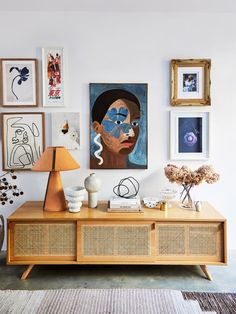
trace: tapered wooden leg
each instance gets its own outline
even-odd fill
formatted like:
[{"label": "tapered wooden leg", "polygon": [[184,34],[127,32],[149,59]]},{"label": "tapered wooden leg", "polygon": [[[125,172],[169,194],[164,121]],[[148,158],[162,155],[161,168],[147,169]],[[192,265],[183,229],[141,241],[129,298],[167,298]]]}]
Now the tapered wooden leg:
[{"label": "tapered wooden leg", "polygon": [[29,265],[25,271],[23,273],[21,277],[22,280],[26,280],[28,276],[32,270],[34,266],[35,265]]},{"label": "tapered wooden leg", "polygon": [[208,270],[206,265],[200,265],[201,270],[203,271],[208,280],[212,281],[213,279],[211,275]]}]

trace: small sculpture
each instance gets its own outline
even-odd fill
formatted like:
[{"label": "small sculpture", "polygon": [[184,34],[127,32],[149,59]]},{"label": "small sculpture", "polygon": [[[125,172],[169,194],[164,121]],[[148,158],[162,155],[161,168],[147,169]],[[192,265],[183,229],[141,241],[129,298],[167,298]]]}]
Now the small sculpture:
[{"label": "small sculpture", "polygon": [[113,189],[114,194],[120,197],[127,198],[127,199],[136,197],[139,191],[139,187],[140,187],[139,183],[134,177],[130,176],[120,180],[120,181]]},{"label": "small sculpture", "polygon": [[88,207],[91,208],[96,208],[97,206],[97,200],[98,200],[97,196],[101,186],[101,182],[99,178],[96,177],[95,173],[91,173],[86,179],[85,178],[84,185],[88,193]]},{"label": "small sculpture", "polygon": [[15,175],[13,170],[7,172],[0,176],[0,201],[1,205],[6,205],[7,203],[12,204],[13,204],[15,198],[23,195],[25,193],[20,189],[19,189],[17,185],[12,183],[11,180],[16,180],[17,178],[17,176]]}]

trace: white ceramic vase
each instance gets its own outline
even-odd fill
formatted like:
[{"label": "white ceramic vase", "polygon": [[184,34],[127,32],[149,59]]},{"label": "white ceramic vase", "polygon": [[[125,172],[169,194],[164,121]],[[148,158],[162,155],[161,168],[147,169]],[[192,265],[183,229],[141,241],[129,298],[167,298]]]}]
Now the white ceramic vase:
[{"label": "white ceramic vase", "polygon": [[84,187],[80,186],[75,186],[73,187],[69,187],[64,190],[66,199],[68,203],[68,206],[69,212],[76,213],[76,212],[80,212],[80,209],[82,205],[82,201],[84,198],[85,191]]},{"label": "white ceramic vase", "polygon": [[88,207],[91,208],[95,208],[97,207],[98,195],[98,191],[99,191],[101,186],[101,182],[99,178],[96,177],[95,173],[91,173],[86,179],[85,178],[84,185],[88,193]]}]

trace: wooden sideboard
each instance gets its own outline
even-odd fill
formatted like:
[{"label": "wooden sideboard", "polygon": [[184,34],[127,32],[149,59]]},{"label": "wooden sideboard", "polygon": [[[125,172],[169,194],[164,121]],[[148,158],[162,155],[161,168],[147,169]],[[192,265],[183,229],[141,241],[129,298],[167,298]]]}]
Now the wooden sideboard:
[{"label": "wooden sideboard", "polygon": [[201,212],[180,208],[176,202],[167,211],[145,208],[143,213],[107,213],[107,202],[100,202],[97,209],[89,209],[85,204],[81,209],[81,213],[57,212],[47,212],[42,209],[43,202],[26,202],[9,217],[7,225],[8,229],[7,261],[8,265],[29,265],[21,279],[26,279],[34,265],[45,264],[135,264],[200,265],[207,278],[211,280],[211,276],[207,269],[206,265],[225,265],[227,261],[226,238],[226,219],[209,204],[204,202]]}]

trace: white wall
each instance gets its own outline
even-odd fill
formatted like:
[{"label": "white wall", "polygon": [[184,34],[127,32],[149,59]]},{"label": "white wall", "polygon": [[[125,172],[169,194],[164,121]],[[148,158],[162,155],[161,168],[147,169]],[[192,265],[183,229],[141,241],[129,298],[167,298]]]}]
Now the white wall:
[{"label": "white wall", "polygon": [[[236,248],[236,230],[235,226],[236,212],[234,205],[235,187],[236,135],[234,122],[236,114],[236,71],[236,16],[232,14],[202,14],[112,13],[32,13],[28,12],[8,13],[0,13],[0,57],[40,57],[40,47],[64,46],[67,51],[67,100],[65,109],[38,108],[33,110],[46,112],[46,144],[51,145],[50,111],[81,111],[81,131],[82,147],[80,151],[73,154],[81,166],[81,170],[62,173],[64,186],[81,184],[91,171],[89,167],[89,94],[88,83],[93,82],[146,82],[149,87],[148,102],[149,120],[149,170],[104,170],[96,171],[103,183],[99,199],[107,199],[112,195],[112,187],[124,176],[133,175],[141,182],[141,196],[156,195],[161,188],[171,185],[164,176],[163,168],[169,161],[169,112],[172,108],[169,102],[170,79],[169,70],[169,61],[173,58],[212,58],[212,69],[211,73],[212,85],[211,93],[212,99],[211,113],[212,117],[211,140],[211,157],[209,161],[221,175],[220,182],[213,185],[203,184],[195,189],[195,198],[209,201],[227,217],[229,226],[228,231],[228,248]],[[45,192],[47,173],[19,173],[19,184],[26,194],[12,206],[1,206],[1,211],[6,217],[20,204],[27,200],[42,200]],[[188,164],[195,169],[203,163],[194,161],[190,163],[181,161],[175,164]],[[11,111],[5,109],[0,111]]]}]

